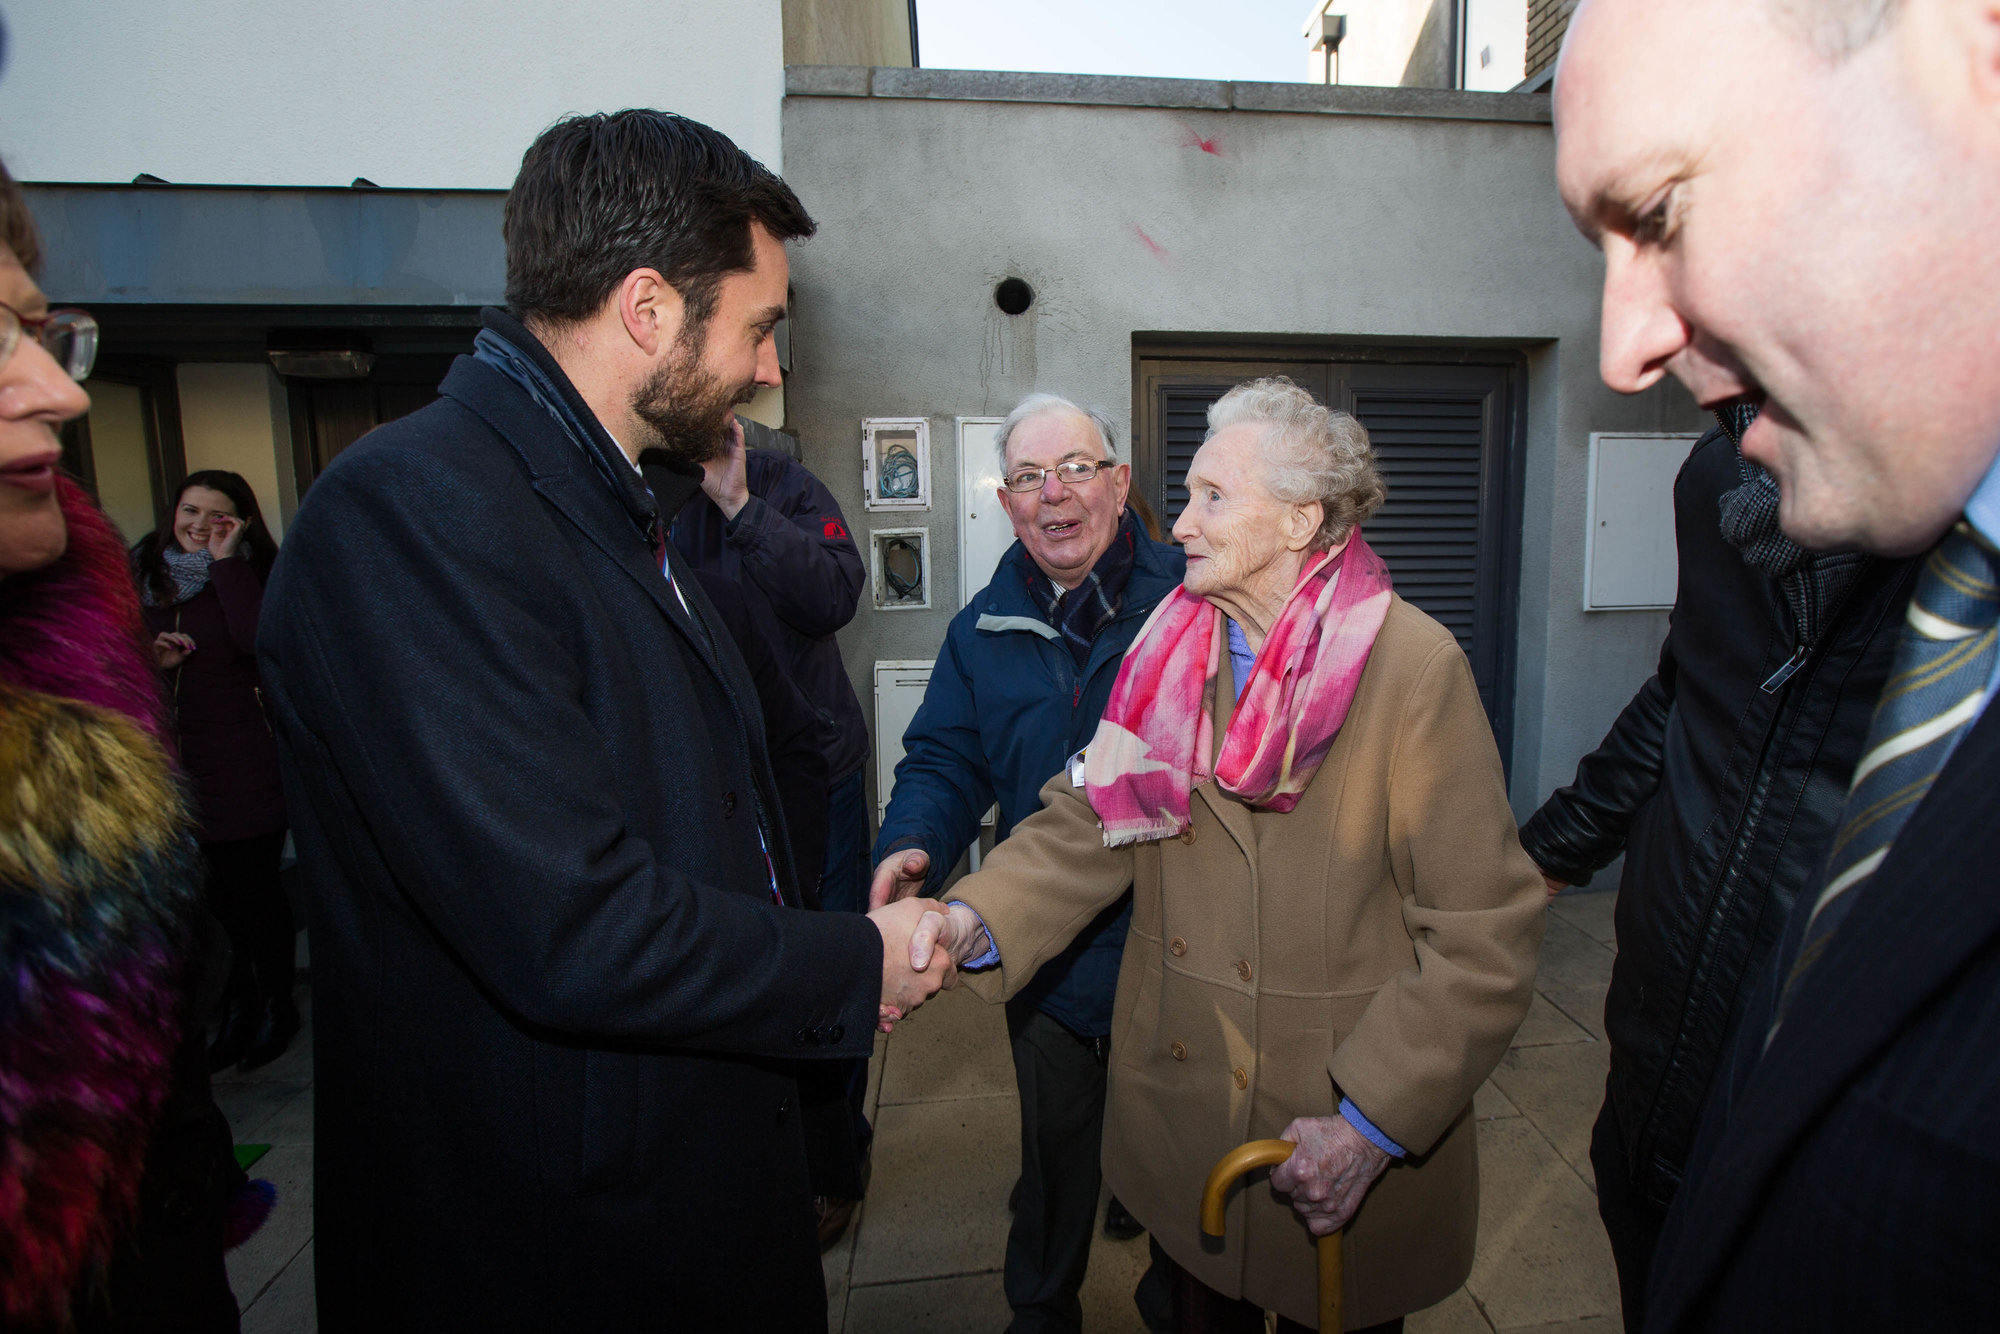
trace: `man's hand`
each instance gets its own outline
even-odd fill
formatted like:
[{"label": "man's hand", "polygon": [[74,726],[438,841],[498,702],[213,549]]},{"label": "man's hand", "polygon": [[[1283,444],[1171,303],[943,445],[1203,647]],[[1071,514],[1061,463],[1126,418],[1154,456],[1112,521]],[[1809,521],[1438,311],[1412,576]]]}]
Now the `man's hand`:
[{"label": "man's hand", "polygon": [[883,983],[877,1025],[886,1033],[895,1021],[911,1012],[938,991],[955,983],[956,967],[949,954],[925,948],[925,966],[912,966],[913,940],[926,917],[943,917],[943,905],[927,899],[907,899],[870,912],[869,916],[883,937]]},{"label": "man's hand", "polygon": [[879,864],[873,875],[869,900],[870,910],[881,908],[890,903],[908,899],[922,889],[928,874],[930,863],[929,855],[921,850],[907,849],[892,853]]},{"label": "man's hand", "polygon": [[747,486],[746,459],[747,448],[741,422],[731,416],[726,445],[717,456],[704,462],[702,490],[724,514],[726,518],[733,520],[750,498]]},{"label": "man's hand", "polygon": [[1315,1236],[1329,1235],[1347,1224],[1372,1184],[1392,1162],[1390,1155],[1371,1143],[1340,1116],[1321,1118],[1297,1118],[1279,1136],[1297,1145],[1291,1157],[1272,1170],[1271,1185],[1279,1191],[1291,1195],[1293,1206]]}]

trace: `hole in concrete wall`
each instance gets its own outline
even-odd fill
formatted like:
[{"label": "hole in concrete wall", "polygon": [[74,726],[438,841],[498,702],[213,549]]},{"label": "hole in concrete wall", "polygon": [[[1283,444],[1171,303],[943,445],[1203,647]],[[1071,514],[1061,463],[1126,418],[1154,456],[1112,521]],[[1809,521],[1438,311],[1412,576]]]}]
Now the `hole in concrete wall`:
[{"label": "hole in concrete wall", "polygon": [[1002,280],[994,290],[994,302],[1006,314],[1011,316],[1020,314],[1029,308],[1034,299],[1034,291],[1026,281],[1017,277],[1009,277]]}]

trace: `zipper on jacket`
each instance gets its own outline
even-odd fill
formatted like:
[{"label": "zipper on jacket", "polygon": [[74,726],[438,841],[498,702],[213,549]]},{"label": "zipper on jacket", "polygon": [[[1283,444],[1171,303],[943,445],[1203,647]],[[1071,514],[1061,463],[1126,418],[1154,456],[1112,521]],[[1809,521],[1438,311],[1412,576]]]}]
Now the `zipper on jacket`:
[{"label": "zipper on jacket", "polygon": [[1761,690],[1766,693],[1774,693],[1786,684],[1804,663],[1810,650],[1810,644],[1801,644],[1792,656],[1761,684]]}]

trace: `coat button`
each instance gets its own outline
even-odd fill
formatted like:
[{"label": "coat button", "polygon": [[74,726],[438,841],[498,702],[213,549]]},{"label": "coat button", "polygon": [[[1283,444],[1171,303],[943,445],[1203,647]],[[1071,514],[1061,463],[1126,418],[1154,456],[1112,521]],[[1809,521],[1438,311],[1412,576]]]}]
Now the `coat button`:
[{"label": "coat button", "polygon": [[1234,1083],[1239,1090],[1247,1089],[1248,1077],[1246,1070],[1239,1066],[1233,1071]]},{"label": "coat button", "polygon": [[1186,845],[1192,845],[1196,840],[1196,832],[1194,826],[1191,824],[1181,832],[1177,837],[1180,842]]},{"label": "coat button", "polygon": [[1250,981],[1253,975],[1251,965],[1245,960],[1239,960],[1236,965],[1236,969],[1241,979],[1246,982]]},{"label": "coat button", "polygon": [[1181,1041],[1174,1041],[1170,1046],[1169,1050],[1172,1057],[1177,1061],[1184,1061],[1187,1056],[1187,1049]]},{"label": "coat button", "polygon": [[722,796],[722,811],[725,818],[733,816],[737,801],[736,794],[732,791],[727,791]]},{"label": "coat button", "polygon": [[1170,940],[1168,948],[1173,956],[1180,957],[1186,953],[1187,945],[1183,938],[1176,936]]},{"label": "coat button", "polygon": [[810,1028],[801,1028],[794,1036],[795,1045],[806,1047],[817,1045],[817,1035]]},{"label": "coat button", "polygon": [[842,1041],[845,1033],[844,1024],[836,1023],[826,1032],[826,1040],[828,1045],[836,1045]]}]

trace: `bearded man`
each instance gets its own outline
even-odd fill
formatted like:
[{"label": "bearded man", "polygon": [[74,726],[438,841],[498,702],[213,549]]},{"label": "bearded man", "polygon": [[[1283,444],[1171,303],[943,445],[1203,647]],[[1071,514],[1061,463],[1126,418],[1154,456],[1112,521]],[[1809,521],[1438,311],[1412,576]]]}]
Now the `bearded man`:
[{"label": "bearded man", "polygon": [[752,680],[706,597],[672,546],[637,464],[642,453],[692,477],[715,450],[734,405],[778,376],[772,331],[785,314],[788,241],[815,226],[783,182],[709,127],[651,110],[559,122],[530,147],[505,209],[509,312],[487,311],[472,354],[455,362],[435,404],[378,430],[342,455],[312,487],[269,587],[259,645],[311,909],[315,1004],[317,1288],[321,1329],[824,1329],[825,1307],[798,1094],[797,1060],[865,1057],[881,1005],[904,1009],[938,989],[944,973],[911,974],[905,960],[920,905],[863,916],[805,912]]}]

